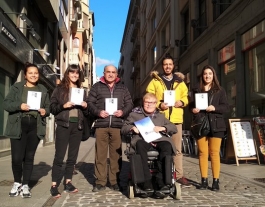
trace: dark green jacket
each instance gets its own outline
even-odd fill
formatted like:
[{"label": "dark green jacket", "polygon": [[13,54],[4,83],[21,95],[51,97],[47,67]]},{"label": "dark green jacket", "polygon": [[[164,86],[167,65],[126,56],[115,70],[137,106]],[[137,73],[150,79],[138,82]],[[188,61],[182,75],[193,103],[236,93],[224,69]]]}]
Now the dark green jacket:
[{"label": "dark green jacket", "polygon": [[[5,110],[10,113],[9,114],[6,127],[5,133],[4,135],[11,138],[18,139],[21,137],[21,124],[22,112],[21,108],[22,100],[21,101],[23,89],[26,82],[27,81],[21,81],[23,82],[18,82],[13,85],[4,100],[3,105],[4,110]],[[46,131],[46,117],[50,115],[49,104],[50,104],[49,97],[47,90],[42,84],[38,84],[37,86],[40,92],[42,92],[41,103],[41,108],[43,108],[46,110],[46,114],[42,117],[38,112],[37,119],[37,135],[39,139],[43,139],[45,137]]]}]

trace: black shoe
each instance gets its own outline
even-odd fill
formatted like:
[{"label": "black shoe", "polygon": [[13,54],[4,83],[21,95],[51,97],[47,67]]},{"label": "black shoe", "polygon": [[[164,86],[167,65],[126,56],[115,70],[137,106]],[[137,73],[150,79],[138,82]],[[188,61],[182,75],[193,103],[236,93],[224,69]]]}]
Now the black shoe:
[{"label": "black shoe", "polygon": [[53,185],[53,187],[52,185],[50,191],[51,195],[55,198],[57,198],[61,197],[61,195],[59,191],[58,190],[58,186],[57,185]]},{"label": "black shoe", "polygon": [[213,178],[212,191],[219,191],[220,187],[219,189],[219,179],[215,178]]},{"label": "black shoe", "polygon": [[110,188],[112,190],[116,191],[120,191],[120,189],[118,185],[119,184],[113,184],[115,185],[111,185]]},{"label": "black shoe", "polygon": [[144,182],[143,189],[145,191],[153,191],[154,189],[153,190],[152,180],[148,180]]},{"label": "black shoe", "polygon": [[201,178],[201,185],[197,188],[203,190],[209,189],[208,188],[208,178]]},{"label": "black shoe", "polygon": [[93,189],[92,192],[97,192],[105,190],[106,187],[102,185],[98,184],[96,184]]},{"label": "black shoe", "polygon": [[64,191],[70,193],[74,193],[78,192],[78,189],[74,186],[73,186],[71,182],[69,182],[65,184],[64,187]]}]

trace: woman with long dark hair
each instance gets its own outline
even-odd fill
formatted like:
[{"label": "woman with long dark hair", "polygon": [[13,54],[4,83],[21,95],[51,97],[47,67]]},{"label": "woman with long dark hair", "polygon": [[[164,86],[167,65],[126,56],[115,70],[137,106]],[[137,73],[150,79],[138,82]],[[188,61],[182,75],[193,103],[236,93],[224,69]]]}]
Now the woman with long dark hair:
[{"label": "woman with long dark hair", "polygon": [[[24,71],[25,80],[14,84],[5,98],[3,104],[3,108],[9,113],[5,133],[6,137],[10,137],[11,146],[12,168],[14,180],[13,186],[9,194],[10,197],[18,196],[20,193],[23,198],[31,198],[31,193],[28,184],[32,173],[35,153],[40,140],[45,137],[46,129],[46,117],[50,115],[49,108],[49,96],[46,89],[43,85],[38,83],[39,79],[39,71],[37,65],[27,62],[25,62]],[[35,95],[40,93],[39,107],[33,109],[33,108],[27,100],[30,95]]]},{"label": "woman with long dark hair", "polygon": [[[57,126],[56,128],[55,151],[55,155],[52,168],[52,185],[50,191],[52,196],[56,198],[62,196],[58,190],[58,186],[65,154],[68,147],[68,154],[66,162],[64,177],[64,191],[72,193],[78,192],[78,189],[71,183],[75,164],[77,159],[80,144],[82,137],[83,124],[84,114],[87,114],[87,103],[84,101],[82,101],[80,105],[75,104],[69,100],[71,88],[82,88],[81,79],[82,74],[78,66],[79,65],[70,65],[65,72],[62,81],[55,89],[51,97],[51,103],[50,108],[51,112],[55,117]],[[85,94],[83,100],[85,100]]]},{"label": "woman with long dark hair", "polygon": [[[207,114],[209,119],[210,125],[210,132],[206,136],[200,137],[197,140],[198,149],[199,153],[199,163],[201,175],[201,184],[199,189],[208,189],[208,157],[210,154],[211,161],[212,173],[213,177],[212,190],[215,191],[219,190],[220,161],[220,149],[222,138],[224,138],[226,131],[226,124],[223,115],[225,113],[229,110],[229,107],[227,99],[225,90],[221,87],[217,78],[216,73],[213,67],[207,64],[203,69],[199,77],[199,82],[196,88],[193,89],[192,98],[193,99],[190,103],[190,108],[193,114],[193,119],[198,119]],[[195,107],[195,93],[208,93],[209,105],[205,110],[201,110]]]}]

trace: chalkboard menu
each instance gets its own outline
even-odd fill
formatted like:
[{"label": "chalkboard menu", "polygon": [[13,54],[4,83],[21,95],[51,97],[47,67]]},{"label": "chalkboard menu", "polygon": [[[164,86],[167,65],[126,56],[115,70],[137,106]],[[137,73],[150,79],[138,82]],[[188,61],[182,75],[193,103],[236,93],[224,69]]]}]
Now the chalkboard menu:
[{"label": "chalkboard menu", "polygon": [[256,146],[255,141],[253,138],[252,127],[252,121],[248,119],[229,119],[230,128],[232,137],[235,155],[235,156],[237,164],[238,166],[239,164],[238,160],[253,160],[258,159],[258,164],[259,162],[259,158],[257,154],[257,150]]}]

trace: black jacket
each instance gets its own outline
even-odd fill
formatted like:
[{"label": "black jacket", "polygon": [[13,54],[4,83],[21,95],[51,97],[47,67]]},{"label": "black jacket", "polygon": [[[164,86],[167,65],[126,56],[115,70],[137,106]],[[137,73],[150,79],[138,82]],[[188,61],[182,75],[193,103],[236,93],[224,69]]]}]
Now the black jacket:
[{"label": "black jacket", "polygon": [[[95,123],[94,127],[97,128],[104,128],[109,127],[116,128],[120,128],[123,126],[124,120],[128,115],[131,111],[133,107],[131,96],[126,86],[120,83],[118,78],[114,86],[112,93],[108,85],[104,82],[104,78],[101,78],[101,80],[93,85],[89,93],[88,100],[88,108],[90,113],[95,116]],[[123,115],[122,117],[118,117],[111,115],[106,118],[103,118],[99,117],[100,111],[105,110],[105,98],[118,98],[118,110],[122,110],[123,111]]]},{"label": "black jacket", "polygon": [[[66,127],[69,127],[69,110],[71,109],[67,109],[63,108],[63,105],[69,100],[63,100],[65,99],[62,92],[61,85],[58,85],[54,90],[50,100],[50,112],[55,116],[56,122],[58,125]],[[87,115],[88,113],[87,107],[85,110],[82,106],[75,105],[77,106],[74,107],[78,109],[78,129],[83,129],[83,123],[84,115]],[[84,100],[86,100],[86,96],[84,93]]]},{"label": "black jacket", "polygon": [[[208,112],[211,128],[212,134],[219,132],[223,132],[226,131],[226,124],[224,119],[223,114],[229,111],[229,107],[225,91],[222,87],[219,91],[218,88],[214,88],[209,91],[209,100],[212,94],[214,96],[210,105],[212,105],[215,107],[215,111],[209,112]],[[195,109],[195,98],[194,98],[196,93],[202,93],[202,91],[200,91],[199,87],[197,87],[192,90],[192,94],[191,99],[189,106],[191,112],[194,107]],[[201,117],[205,115],[206,110],[202,110],[197,114],[193,114],[193,119],[196,119]]]}]

